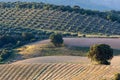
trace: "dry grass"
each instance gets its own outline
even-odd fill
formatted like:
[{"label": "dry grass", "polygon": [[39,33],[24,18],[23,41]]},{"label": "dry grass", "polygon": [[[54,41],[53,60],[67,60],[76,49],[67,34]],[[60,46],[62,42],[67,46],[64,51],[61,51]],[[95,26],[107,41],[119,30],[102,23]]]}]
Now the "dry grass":
[{"label": "dry grass", "polygon": [[38,44],[40,45],[37,44],[27,45],[17,49],[18,53],[19,54],[23,56],[23,58],[31,58],[41,56],[63,56],[67,55],[76,56],[85,56],[87,54],[88,48],[76,47],[67,47],[69,46],[58,47],[58,48],[53,46],[51,43],[47,43],[49,44]]}]

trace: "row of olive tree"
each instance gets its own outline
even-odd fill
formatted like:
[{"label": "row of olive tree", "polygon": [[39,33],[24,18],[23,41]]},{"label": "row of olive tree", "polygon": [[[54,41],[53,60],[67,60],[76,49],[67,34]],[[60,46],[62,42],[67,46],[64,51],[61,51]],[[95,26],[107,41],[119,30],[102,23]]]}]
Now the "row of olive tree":
[{"label": "row of olive tree", "polygon": [[83,14],[89,15],[92,16],[96,15],[100,17],[114,22],[115,21],[120,22],[120,15],[119,17],[120,11],[116,11],[114,10],[102,12],[94,10],[90,10],[84,9],[79,6],[76,5],[72,7],[70,6],[56,5],[42,3],[30,2],[0,2],[0,8],[9,8],[24,9],[41,9],[54,10],[58,10],[72,12]]},{"label": "row of olive tree", "polygon": [[[92,62],[93,61],[94,61],[100,64],[104,64],[109,65],[110,64],[109,59],[110,61],[113,57],[113,50],[109,45],[103,44],[98,44],[94,45],[90,47],[90,51],[88,53],[88,58],[90,58]],[[52,43],[57,47],[61,47],[62,43],[63,45],[63,40],[62,35],[57,33],[58,34],[52,34],[50,37]]]}]

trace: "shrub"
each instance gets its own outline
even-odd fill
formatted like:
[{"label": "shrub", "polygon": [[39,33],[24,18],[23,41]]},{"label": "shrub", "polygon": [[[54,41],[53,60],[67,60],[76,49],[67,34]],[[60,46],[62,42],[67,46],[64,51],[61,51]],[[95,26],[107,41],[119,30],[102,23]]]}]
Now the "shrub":
[{"label": "shrub", "polygon": [[53,34],[51,34],[50,37],[52,43],[57,47],[61,47],[62,43],[63,45],[63,40],[62,35],[57,33],[58,34],[55,33]]},{"label": "shrub", "polygon": [[107,61],[113,58],[113,50],[109,45],[103,44],[101,44],[97,45],[99,44],[91,46],[90,50],[88,54],[88,58],[91,58],[92,61],[95,61],[99,63],[100,64],[107,64],[105,65],[111,64]]},{"label": "shrub", "polygon": [[120,80],[120,73],[116,73],[118,74],[115,74],[115,76],[114,80]]},{"label": "shrub", "polygon": [[12,54],[12,50],[5,49],[1,49],[3,50],[0,50],[0,61],[3,61],[9,58]]},{"label": "shrub", "polygon": [[81,36],[85,38],[87,36],[85,34]]},{"label": "shrub", "polygon": [[0,36],[0,47],[7,46],[9,46],[11,44],[15,44],[16,42],[15,37],[8,35],[2,35],[4,36]]},{"label": "shrub", "polygon": [[22,33],[22,36],[24,40],[28,41],[29,40],[30,41],[33,37],[34,39],[34,35],[31,33]]}]

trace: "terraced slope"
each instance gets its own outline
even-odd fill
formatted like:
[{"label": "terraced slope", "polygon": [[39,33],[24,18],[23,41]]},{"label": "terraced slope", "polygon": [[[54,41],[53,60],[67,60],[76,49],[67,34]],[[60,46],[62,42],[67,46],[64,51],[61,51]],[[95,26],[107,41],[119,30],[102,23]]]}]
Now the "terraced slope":
[{"label": "terraced slope", "polygon": [[120,23],[114,22],[109,21],[99,17],[91,16],[82,15],[78,13],[70,12],[65,12],[53,10],[36,9],[14,9],[11,8],[7,9],[0,9],[0,24],[4,24],[10,27],[22,27],[34,29],[40,30],[38,29],[53,30],[66,31],[70,32],[74,32],[89,33],[103,33],[116,34],[120,34],[120,30],[119,32],[120,27]]},{"label": "terraced slope", "polygon": [[46,64],[16,64],[4,65],[0,65],[0,80],[97,80],[106,79],[111,80],[109,79],[113,78],[114,74],[118,72],[120,72],[120,67],[110,66],[91,65],[76,64],[68,63],[56,63],[58,64],[54,63],[48,63]]}]

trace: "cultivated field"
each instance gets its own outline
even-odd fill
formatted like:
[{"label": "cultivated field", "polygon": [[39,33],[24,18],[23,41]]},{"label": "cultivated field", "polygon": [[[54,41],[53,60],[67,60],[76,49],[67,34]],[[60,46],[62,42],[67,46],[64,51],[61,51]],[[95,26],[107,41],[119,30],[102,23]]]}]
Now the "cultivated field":
[{"label": "cultivated field", "polygon": [[[111,11],[105,12],[94,11],[83,9],[78,6],[71,7],[69,6],[60,6],[48,4],[40,3],[15,2],[13,3],[9,2],[5,3],[4,2],[0,2],[0,45],[0,59],[1,63],[7,62],[5,63],[7,64],[0,64],[0,80],[104,80],[113,80],[114,76],[116,73],[120,73],[120,38],[119,39],[120,31],[120,21],[119,16],[120,12]],[[110,65],[104,65],[92,64],[96,62],[91,62],[91,60],[86,57],[87,54],[91,45],[93,45],[94,44],[107,44],[111,46],[114,50],[114,54],[115,53]],[[113,38],[64,38],[64,44],[60,47],[56,47],[53,45],[48,38],[52,33],[57,33],[55,32],[60,32],[65,37],[101,37],[115,37]],[[33,41],[38,41],[36,40],[44,40],[44,41],[41,41],[35,42]],[[45,40],[43,39],[47,39],[49,40]],[[33,42],[35,43],[30,43]],[[5,57],[8,56],[7,58]]]},{"label": "cultivated field", "polygon": [[[33,63],[31,62],[29,63],[21,63],[17,64],[17,63],[6,65],[0,65],[0,71],[1,69],[0,76],[0,80],[100,80],[104,79],[109,80],[113,79],[115,73],[116,73],[120,72],[120,66],[116,65],[118,66],[110,65],[112,66],[98,65],[85,64],[79,63],[73,63],[75,62],[69,63],[35,63],[37,62]],[[60,59],[59,57],[58,59]]]},{"label": "cultivated field", "polygon": [[116,49],[120,49],[120,38],[65,38],[65,44],[71,46],[80,46],[87,47],[91,46],[95,44],[107,44],[111,46],[112,48]]},{"label": "cultivated field", "polygon": [[97,33],[97,35],[99,31],[99,33],[108,34],[120,34],[119,29],[119,27],[120,23],[116,22],[112,22],[104,19],[97,16],[89,16],[73,12],[69,12],[65,11],[66,12],[53,10],[36,9],[20,9],[9,8],[5,9],[0,9],[0,24],[4,24],[0,26],[1,27],[3,28],[5,26],[7,28],[22,28],[20,27],[24,28],[28,28],[38,30],[42,30],[40,29],[46,30],[50,30],[56,31],[54,30],[70,32],[91,33]]},{"label": "cultivated field", "polygon": [[[40,57],[28,59],[19,61],[12,63],[13,64],[17,64],[28,63],[33,64],[46,63],[72,63],[85,64],[91,64],[90,60],[86,57],[74,56],[49,56],[45,57]],[[115,66],[113,65],[120,66],[120,61],[119,63],[120,59],[120,56],[114,56],[112,60],[111,61],[111,65],[112,65]]]},{"label": "cultivated field", "polygon": [[[88,51],[90,46],[94,44],[109,44],[114,50],[114,55],[120,55],[120,39],[118,38],[64,38],[64,44],[68,47],[56,48],[51,44],[50,45],[50,40],[46,40],[40,41],[33,43],[28,44],[17,49],[18,53],[19,54],[23,56],[23,60],[25,57],[26,59],[31,58],[42,56],[72,56],[70,55],[75,56],[86,56],[86,55]],[[79,47],[78,49],[74,49],[74,47]]]},{"label": "cultivated field", "polygon": [[42,57],[32,58],[24,60],[18,61],[11,64],[15,64],[28,63],[33,64],[46,63],[79,63],[86,64],[90,64],[90,59],[89,61],[87,57],[73,56],[45,56],[47,57]]},{"label": "cultivated field", "polygon": [[[28,59],[20,61],[15,62],[11,64],[0,65],[0,71],[1,69],[0,76],[0,80],[104,80],[102,79],[110,80],[114,78],[114,74],[116,73],[120,73],[120,65],[119,60],[120,62],[120,58],[119,56],[115,56],[112,60],[111,63],[112,64],[107,66],[105,65],[95,65],[91,64],[90,60],[89,59],[85,57],[71,56],[49,56],[47,57],[40,57]],[[65,38],[65,44],[71,46],[79,46],[74,43],[80,43],[80,41],[83,45],[83,40],[85,44],[88,44],[84,41],[86,40],[91,40],[91,43],[96,42],[98,41],[96,40],[100,40],[100,42],[104,43],[104,41],[109,43],[115,41],[115,42],[120,40],[118,39],[108,39],[86,38],[80,38],[82,39],[74,38]],[[49,43],[49,40],[45,40],[45,41],[38,42],[26,45],[29,46],[37,45],[36,46],[42,45],[46,43]],[[110,45],[114,48],[119,48],[119,46]],[[75,45],[71,45],[71,43],[73,44]],[[80,44],[78,45],[80,46],[82,45]],[[88,47],[90,45],[89,43]]]},{"label": "cultivated field", "polygon": [[[112,48],[116,49],[120,49],[120,38],[64,38],[64,44],[70,46],[78,46],[85,47],[89,47],[94,44],[107,44],[111,46]],[[45,40],[41,41],[38,42],[32,43],[34,45],[35,44],[36,45],[48,43],[51,41],[49,40]],[[30,43],[30,45],[31,45],[31,44]]]}]

